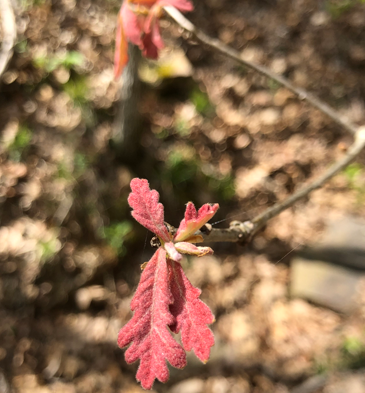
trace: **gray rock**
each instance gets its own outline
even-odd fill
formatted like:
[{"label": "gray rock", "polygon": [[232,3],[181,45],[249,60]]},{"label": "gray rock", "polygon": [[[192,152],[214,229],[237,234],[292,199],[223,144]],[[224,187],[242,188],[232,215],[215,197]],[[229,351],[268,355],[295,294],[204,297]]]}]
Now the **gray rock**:
[{"label": "gray rock", "polygon": [[291,296],[304,298],[316,304],[327,307],[340,312],[347,313],[352,311],[356,304],[356,297],[361,279],[365,276],[356,271],[318,260],[309,260],[298,257],[292,261],[291,274],[291,286],[290,288]]},{"label": "gray rock", "polygon": [[360,284],[365,276],[365,221],[351,217],[344,217],[335,221],[330,221],[322,238],[319,242],[299,252],[292,262],[290,292],[292,296],[304,298],[316,304],[327,307],[339,312],[348,313],[355,308]]}]

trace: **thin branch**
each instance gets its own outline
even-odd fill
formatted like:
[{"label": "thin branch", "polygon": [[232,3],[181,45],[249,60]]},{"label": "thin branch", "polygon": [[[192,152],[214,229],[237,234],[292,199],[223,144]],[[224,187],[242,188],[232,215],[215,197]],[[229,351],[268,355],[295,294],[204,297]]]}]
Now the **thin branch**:
[{"label": "thin branch", "polygon": [[[198,232],[197,234],[202,235],[205,242],[234,242],[245,243],[263,227],[264,227],[269,220],[288,208],[292,206],[299,200],[307,196],[313,191],[321,187],[330,179],[353,161],[365,147],[365,127],[360,127],[355,135],[355,141],[349,148],[344,157],[334,163],[324,174],[283,201],[276,204],[255,217],[250,221],[243,222],[235,221],[231,222],[228,229],[213,228],[209,233]],[[171,226],[173,232],[176,229]]]},{"label": "thin branch", "polygon": [[321,187],[330,179],[344,168],[356,158],[365,146],[365,127],[358,128],[347,120],[340,116],[338,112],[305,90],[294,86],[285,78],[272,72],[268,69],[260,65],[242,59],[239,53],[217,39],[213,39],[198,29],[177,10],[171,6],[165,6],[164,9],[180,26],[190,33],[201,42],[230,58],[245,66],[250,68],[267,77],[275,81],[297,95],[299,99],[304,100],[329,117],[336,123],[341,126],[354,135],[355,139],[354,143],[350,147],[346,155],[331,166],[324,174],[283,201],[274,205],[263,212],[250,221],[243,222],[235,221],[231,223],[229,229],[213,229],[208,233],[200,233],[206,242],[239,242],[244,243],[263,227],[272,218],[276,216],[286,209],[292,206],[299,200],[309,195],[312,191]]},{"label": "thin branch", "polygon": [[330,179],[342,170],[354,160],[365,147],[365,127],[360,127],[355,135],[355,141],[349,148],[346,155],[333,164],[324,174],[312,182],[305,186],[283,201],[276,204],[251,220],[243,223],[236,221],[232,222],[229,229],[212,229],[209,235],[203,234],[204,240],[211,242],[225,241],[226,242],[245,242],[266,224],[269,220],[295,204],[299,200],[305,197],[315,190],[321,187]]},{"label": "thin branch", "polygon": [[14,44],[17,36],[16,26],[14,12],[11,4],[11,0],[0,0],[0,11],[2,27],[3,35],[2,46],[0,54],[0,78],[6,68],[8,63],[12,56]]},{"label": "thin branch", "polygon": [[239,52],[221,42],[220,40],[212,38],[198,29],[178,11],[178,10],[171,6],[165,6],[164,9],[180,26],[190,33],[201,42],[230,58],[247,67],[252,69],[283,86],[298,96],[302,100],[306,101],[314,107],[332,119],[336,123],[355,135],[358,128],[346,119],[340,116],[338,112],[322,101],[302,88],[295,87],[290,81],[280,75],[278,75],[261,65],[256,64],[246,60],[242,59]]},{"label": "thin branch", "polygon": [[291,206],[299,200],[307,195],[314,190],[319,188],[335,175],[352,162],[359,154],[365,145],[365,127],[361,127],[355,135],[355,140],[348,150],[347,154],[342,158],[333,164],[324,174],[314,181],[289,197],[284,201],[275,205],[253,219],[252,221],[257,229],[257,230],[263,227],[268,220],[277,215],[287,208]]}]

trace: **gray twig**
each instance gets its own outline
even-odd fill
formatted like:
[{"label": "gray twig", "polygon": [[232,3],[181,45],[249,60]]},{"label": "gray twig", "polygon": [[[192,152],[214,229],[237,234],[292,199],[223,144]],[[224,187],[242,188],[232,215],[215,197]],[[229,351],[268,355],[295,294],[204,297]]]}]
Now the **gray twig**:
[{"label": "gray twig", "polygon": [[255,71],[275,81],[295,94],[302,100],[306,101],[313,106],[329,117],[335,122],[355,135],[357,127],[347,120],[340,116],[338,112],[322,101],[304,89],[296,87],[284,77],[276,74],[265,67],[243,59],[237,51],[221,42],[220,40],[212,38],[197,28],[188,20],[175,8],[171,6],[165,6],[164,9],[180,26],[190,33],[201,42],[222,54]]},{"label": "gray twig", "polygon": [[321,187],[330,179],[353,161],[365,147],[365,127],[360,127],[355,135],[355,141],[349,148],[346,154],[332,165],[324,174],[299,190],[283,201],[276,204],[255,217],[251,221],[243,222],[233,221],[228,229],[223,229],[213,228],[210,234],[202,234],[205,241],[212,242],[217,242],[221,241],[228,242],[241,242],[243,243],[259,231],[269,220],[288,208],[292,206],[299,200],[305,197],[315,190]]},{"label": "gray twig", "polygon": [[357,127],[344,118],[340,116],[338,112],[305,90],[294,86],[285,78],[272,72],[268,69],[260,65],[248,61],[241,58],[239,52],[226,45],[219,40],[210,37],[198,29],[177,10],[171,6],[165,6],[164,9],[180,26],[190,33],[201,42],[207,45],[222,54],[242,64],[275,81],[297,95],[301,99],[306,101],[314,107],[331,118],[335,122],[354,135],[355,140],[348,150],[344,157],[333,164],[324,174],[283,201],[276,204],[251,220],[244,222],[233,221],[228,229],[212,229],[210,233],[201,234],[206,242],[245,242],[264,226],[269,220],[288,208],[292,206],[299,200],[310,194],[314,190],[323,186],[326,182],[343,169],[356,158],[365,146],[365,127]]}]

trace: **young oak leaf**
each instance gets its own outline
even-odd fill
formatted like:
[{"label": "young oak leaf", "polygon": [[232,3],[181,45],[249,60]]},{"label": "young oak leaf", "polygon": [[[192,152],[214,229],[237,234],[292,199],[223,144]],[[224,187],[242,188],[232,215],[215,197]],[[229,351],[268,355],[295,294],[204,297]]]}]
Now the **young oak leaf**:
[{"label": "young oak leaf", "polygon": [[208,306],[199,299],[201,291],[190,283],[179,263],[168,259],[168,265],[170,276],[171,290],[174,300],[170,307],[171,314],[176,317],[176,322],[170,325],[170,329],[175,333],[181,332],[181,339],[183,347],[187,351],[193,350],[198,358],[204,363],[208,361],[210,354],[210,349],[214,344],[214,337],[212,332],[207,325],[214,322],[214,317]]},{"label": "young oak leaf", "polygon": [[125,353],[126,363],[132,363],[140,358],[140,363],[136,377],[144,389],[151,389],[156,377],[162,382],[168,381],[169,373],[166,360],[173,366],[180,369],[186,366],[186,355],[184,350],[174,339],[167,327],[176,322],[169,309],[173,299],[169,284],[169,275],[165,249],[159,248],[148,263],[142,274],[140,282],[131,304],[131,309],[135,312],[132,318],[120,331],[118,337],[118,345],[122,348],[132,343]]},{"label": "young oak leaf", "polygon": [[184,219],[182,220],[174,238],[174,242],[178,242],[182,241],[187,240],[198,230],[214,216],[219,207],[219,204],[204,204],[197,212],[194,205],[192,202],[188,202],[185,213]]},{"label": "young oak leaf", "polygon": [[[178,236],[172,237],[164,224],[164,209],[159,200],[158,192],[150,189],[147,180],[135,178],[131,182],[132,191],[128,199],[129,204],[133,209],[132,214],[135,219],[158,236],[161,244],[151,260],[142,265],[143,271],[139,285],[130,307],[134,313],[133,317],[121,330],[118,336],[118,346],[123,347],[130,345],[125,354],[126,361],[130,363],[140,359],[140,364],[136,376],[144,389],[151,389],[156,378],[165,383],[168,378],[168,370],[166,360],[173,366],[177,368],[183,368],[186,364],[185,350],[189,351],[193,349],[198,358],[204,362],[208,360],[211,348],[214,343],[214,337],[207,325],[214,322],[214,317],[210,310],[199,298],[201,291],[193,287],[185,275],[179,262],[183,258],[180,253],[201,256],[214,253],[209,247],[198,247],[193,244],[203,240],[202,236],[194,234],[215,214],[219,206],[206,204],[197,212],[193,204],[188,202],[185,214],[185,219],[181,222]],[[182,348],[174,339],[169,330],[175,333],[181,332]]]},{"label": "young oak leaf", "polygon": [[155,190],[150,190],[148,180],[136,178],[131,181],[130,185],[132,190],[128,198],[129,205],[133,208],[132,215],[140,224],[144,226],[152,232],[156,234],[159,238],[165,242],[170,242],[170,235],[164,223],[164,208],[162,204],[158,203],[159,199],[159,193]]}]

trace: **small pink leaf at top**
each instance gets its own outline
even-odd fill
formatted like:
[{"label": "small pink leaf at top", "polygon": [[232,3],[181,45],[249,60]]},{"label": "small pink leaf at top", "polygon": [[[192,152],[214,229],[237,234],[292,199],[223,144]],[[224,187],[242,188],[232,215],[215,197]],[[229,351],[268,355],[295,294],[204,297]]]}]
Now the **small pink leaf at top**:
[{"label": "small pink leaf at top", "polygon": [[144,389],[151,389],[156,378],[162,382],[167,382],[169,375],[166,360],[173,366],[177,368],[183,368],[186,364],[186,358],[185,351],[173,338],[167,326],[175,323],[175,319],[169,310],[169,306],[173,300],[169,284],[169,275],[165,250],[159,248],[148,263],[142,274],[140,282],[131,304],[131,309],[135,312],[132,318],[120,331],[118,337],[118,345],[122,348],[131,344],[125,354],[126,361],[131,364],[140,358],[140,363],[136,377]]},{"label": "small pink leaf at top", "polygon": [[170,276],[171,290],[174,300],[170,308],[171,313],[175,316],[176,322],[170,325],[170,329],[176,333],[181,332],[181,338],[184,349],[187,351],[193,350],[198,358],[205,363],[209,359],[210,353],[210,349],[214,344],[214,337],[212,332],[207,325],[214,322],[214,317],[208,306],[199,299],[201,291],[193,286],[185,275],[180,264],[168,259],[168,265]]},{"label": "small pink leaf at top", "polygon": [[185,218],[182,220],[174,238],[174,242],[178,242],[186,240],[190,237],[212,218],[220,206],[217,204],[209,205],[211,204],[204,204],[197,212],[193,203],[189,202],[187,205],[185,213]]},{"label": "small pink leaf at top", "polygon": [[132,191],[128,198],[128,202],[133,210],[132,215],[140,224],[144,226],[152,232],[156,234],[159,238],[165,242],[170,242],[170,235],[164,223],[164,209],[162,204],[158,203],[159,199],[159,193],[155,190],[150,190],[148,181],[144,179],[135,178],[130,183]]},{"label": "small pink leaf at top", "polygon": [[116,38],[115,48],[114,67],[114,73],[115,79],[118,79],[121,75],[124,68],[128,61],[128,43],[124,32],[122,16],[121,10],[118,15],[117,29]]},{"label": "small pink leaf at top", "polygon": [[132,43],[138,46],[142,46],[142,40],[141,38],[143,34],[144,23],[145,17],[141,15],[137,15],[131,8],[128,1],[124,1],[121,10],[122,15],[123,19],[123,25],[127,39]]},{"label": "small pink leaf at top", "polygon": [[205,255],[209,255],[213,254],[213,250],[209,247],[198,247],[188,242],[179,242],[174,244],[177,251],[183,254],[194,255],[200,257]]}]

